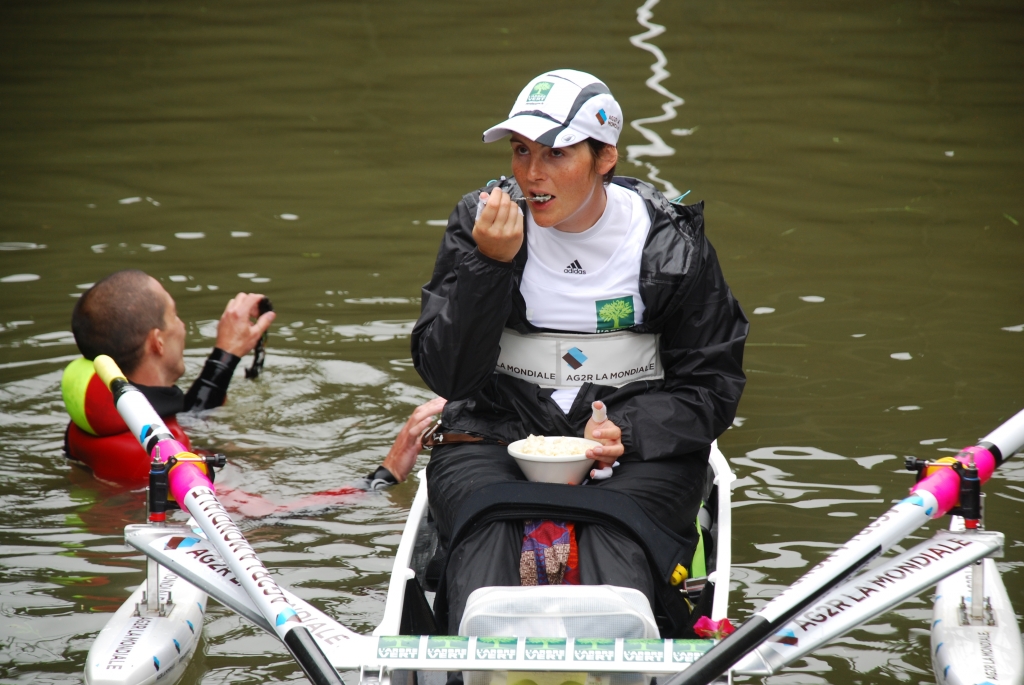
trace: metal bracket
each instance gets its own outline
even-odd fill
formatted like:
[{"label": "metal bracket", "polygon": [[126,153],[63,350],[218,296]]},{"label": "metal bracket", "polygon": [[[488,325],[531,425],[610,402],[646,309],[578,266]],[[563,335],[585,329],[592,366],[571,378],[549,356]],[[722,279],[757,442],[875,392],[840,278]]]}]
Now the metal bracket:
[{"label": "metal bracket", "polygon": [[391,673],[384,667],[380,667],[375,674],[365,666],[361,666],[359,673],[359,685],[391,685]]},{"label": "metal bracket", "polygon": [[165,617],[170,614],[173,607],[173,600],[169,592],[166,602],[161,602],[159,585],[160,565],[151,558],[147,558],[147,566],[146,589],[143,593],[143,601],[136,603],[134,616],[154,616]]}]

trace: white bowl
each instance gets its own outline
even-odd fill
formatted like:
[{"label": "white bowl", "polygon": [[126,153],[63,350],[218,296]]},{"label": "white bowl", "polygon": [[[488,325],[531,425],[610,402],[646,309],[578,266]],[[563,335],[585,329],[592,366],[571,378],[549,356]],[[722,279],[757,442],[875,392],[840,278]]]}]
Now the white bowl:
[{"label": "white bowl", "polygon": [[[576,437],[562,437],[563,440],[570,440],[580,445],[579,454],[564,456],[548,456],[525,454],[520,450],[527,440],[520,440],[508,445],[508,452],[517,462],[527,479],[531,481],[576,485],[582,482],[592,468],[594,460],[585,457],[586,450],[600,446],[600,442]],[[547,442],[562,436],[545,436]]]}]

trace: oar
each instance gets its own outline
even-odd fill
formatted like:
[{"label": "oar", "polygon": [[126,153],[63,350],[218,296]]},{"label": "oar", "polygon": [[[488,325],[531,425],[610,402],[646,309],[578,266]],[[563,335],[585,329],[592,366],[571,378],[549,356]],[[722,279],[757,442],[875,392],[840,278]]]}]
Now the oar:
[{"label": "oar", "polygon": [[193,516],[252,601],[267,620],[311,681],[316,685],[345,685],[289,603],[283,592],[216,497],[203,459],[187,451],[173,436],[142,393],[127,380],[113,360],[109,356],[101,355],[94,360],[95,371],[112,392],[117,410],[145,450],[154,459],[163,462],[176,460],[168,473],[169,491],[181,507]]},{"label": "oar", "polygon": [[[911,494],[872,523],[776,597],[687,669],[667,680],[664,685],[705,685],[721,675],[805,608],[844,581],[872,559],[878,556],[932,518],[941,517],[958,504],[960,477],[952,467],[930,466],[921,480],[911,490]],[[972,462],[982,483],[989,479],[995,468],[1024,445],[1024,410],[987,435],[977,446],[965,448],[954,458],[939,461],[958,462],[966,466]]]}]

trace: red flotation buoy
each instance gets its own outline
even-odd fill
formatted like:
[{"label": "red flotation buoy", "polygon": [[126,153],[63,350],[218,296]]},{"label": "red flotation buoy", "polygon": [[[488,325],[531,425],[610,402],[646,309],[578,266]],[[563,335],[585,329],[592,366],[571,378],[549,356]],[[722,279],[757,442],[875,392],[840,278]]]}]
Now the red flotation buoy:
[{"label": "red flotation buoy", "polygon": [[[118,414],[110,392],[95,372],[92,361],[80,357],[69,364],[62,375],[61,388],[65,406],[71,418],[67,436],[68,457],[90,468],[96,477],[105,481],[132,486],[143,486],[147,484],[150,467],[149,457]],[[162,417],[173,436],[187,448],[192,449],[188,437],[173,416]]]}]

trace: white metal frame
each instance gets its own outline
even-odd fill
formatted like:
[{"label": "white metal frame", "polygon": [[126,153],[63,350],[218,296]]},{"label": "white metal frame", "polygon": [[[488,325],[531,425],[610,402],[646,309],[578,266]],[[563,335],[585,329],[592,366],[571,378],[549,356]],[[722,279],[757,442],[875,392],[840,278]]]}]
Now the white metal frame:
[{"label": "white metal frame", "polygon": [[420,523],[427,512],[427,482],[426,469],[418,471],[419,484],[401,538],[393,566],[386,599],[384,615],[381,622],[372,634],[376,636],[385,635],[398,635],[404,606],[405,584],[415,576],[415,571],[410,567]]},{"label": "white metal frame", "polygon": [[712,444],[709,462],[713,469],[718,490],[717,522],[718,534],[715,542],[716,569],[709,577],[709,581],[715,584],[712,612],[711,616],[712,620],[720,620],[727,617],[731,570],[731,538],[732,528],[731,505],[731,490],[736,478],[724,455],[720,450],[716,439]]}]

